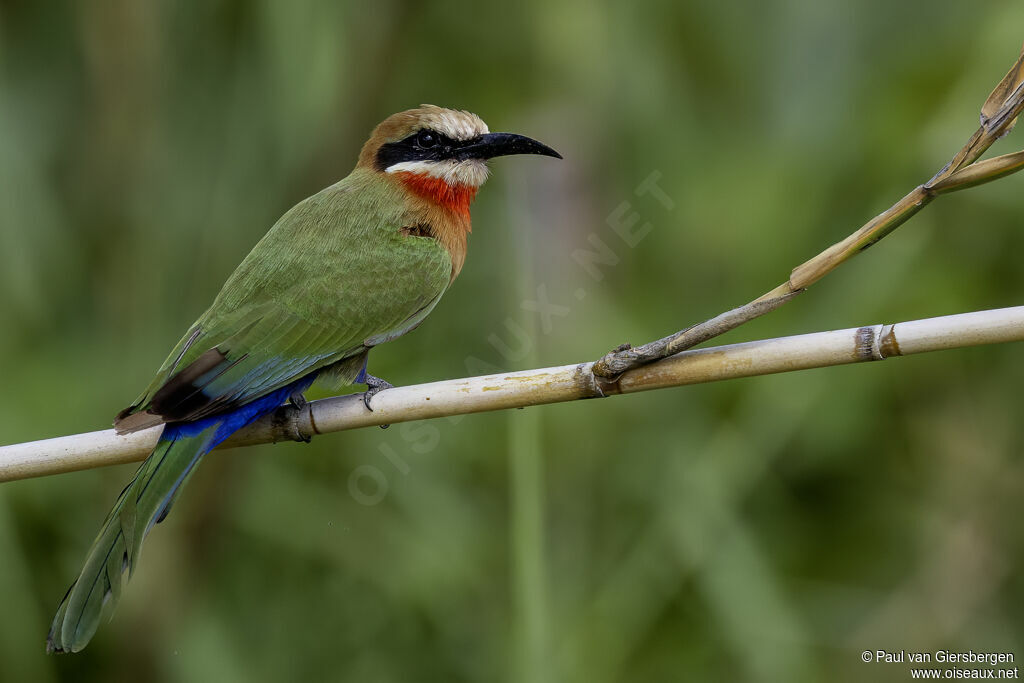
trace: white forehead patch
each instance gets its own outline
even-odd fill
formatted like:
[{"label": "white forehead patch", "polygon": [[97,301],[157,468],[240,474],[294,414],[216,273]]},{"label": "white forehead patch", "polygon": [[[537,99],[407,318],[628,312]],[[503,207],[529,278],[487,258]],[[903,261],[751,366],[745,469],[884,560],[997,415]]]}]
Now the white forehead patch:
[{"label": "white forehead patch", "polygon": [[432,105],[422,105],[423,114],[420,119],[425,127],[435,130],[455,140],[466,140],[489,132],[488,126],[479,116],[467,111],[446,109]]},{"label": "white forehead patch", "polygon": [[462,161],[450,160],[431,161],[427,160],[415,161],[405,161],[393,164],[386,169],[387,173],[407,172],[441,179],[450,185],[460,185],[474,187],[479,187],[485,182],[489,174],[489,170],[484,160],[472,159]]}]

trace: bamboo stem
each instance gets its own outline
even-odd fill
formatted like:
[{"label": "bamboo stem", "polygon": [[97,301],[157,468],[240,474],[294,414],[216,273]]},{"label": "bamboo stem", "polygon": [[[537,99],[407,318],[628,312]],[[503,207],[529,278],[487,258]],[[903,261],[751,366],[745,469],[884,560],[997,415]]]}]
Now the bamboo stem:
[{"label": "bamboo stem", "polygon": [[[947,349],[1024,340],[1024,305],[914,321],[792,336],[688,351],[625,372],[613,382],[596,382],[591,363],[585,363],[460,379],[388,389],[373,397],[374,412],[366,411],[359,394],[313,401],[301,410],[286,405],[231,437],[223,447],[234,447],[288,440],[310,440],[314,435],[390,423],[538,405],[746,377],[861,362]],[[123,436],[108,430],[0,447],[0,482],[143,460],[156,444],[161,427]]]}]

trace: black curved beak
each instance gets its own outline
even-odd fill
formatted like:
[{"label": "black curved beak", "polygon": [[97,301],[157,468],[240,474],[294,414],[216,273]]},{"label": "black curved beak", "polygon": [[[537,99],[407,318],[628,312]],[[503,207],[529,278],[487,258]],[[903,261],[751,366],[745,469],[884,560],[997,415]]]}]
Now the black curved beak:
[{"label": "black curved beak", "polygon": [[466,145],[456,150],[456,154],[459,159],[488,159],[500,156],[520,154],[532,154],[543,155],[561,159],[561,155],[549,147],[531,138],[521,135],[509,133],[487,133],[468,141]]}]

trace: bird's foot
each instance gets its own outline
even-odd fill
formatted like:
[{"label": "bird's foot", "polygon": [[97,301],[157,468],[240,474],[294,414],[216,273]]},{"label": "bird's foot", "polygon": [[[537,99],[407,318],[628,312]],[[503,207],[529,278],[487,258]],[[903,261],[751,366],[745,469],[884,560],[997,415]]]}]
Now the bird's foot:
[{"label": "bird's foot", "polygon": [[305,397],[303,392],[299,391],[294,393],[289,396],[289,401],[294,408],[298,410],[301,410],[307,406],[309,402]]},{"label": "bird's foot", "polygon": [[[309,402],[302,391],[294,391],[289,397],[289,404],[297,411],[301,411],[309,405]],[[294,439],[308,443],[312,441],[312,436],[302,434],[301,430],[294,426]],[[294,421],[292,424],[296,424]]]},{"label": "bird's foot", "polygon": [[[367,386],[367,390],[363,395],[363,401],[366,408],[371,412],[373,412],[370,402],[373,396],[386,389],[393,388],[394,385],[382,379],[369,374],[365,373],[363,380]],[[381,429],[386,429],[389,425],[381,425]]]}]

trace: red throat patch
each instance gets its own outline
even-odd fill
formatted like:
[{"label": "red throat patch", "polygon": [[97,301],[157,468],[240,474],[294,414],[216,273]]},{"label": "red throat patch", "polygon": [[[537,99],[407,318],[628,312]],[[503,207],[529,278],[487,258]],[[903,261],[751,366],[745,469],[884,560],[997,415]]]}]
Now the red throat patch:
[{"label": "red throat patch", "polygon": [[455,185],[450,184],[443,179],[409,171],[400,171],[396,175],[409,190],[418,195],[467,218],[470,218],[470,205],[474,198],[478,188],[471,186],[459,184]]}]

